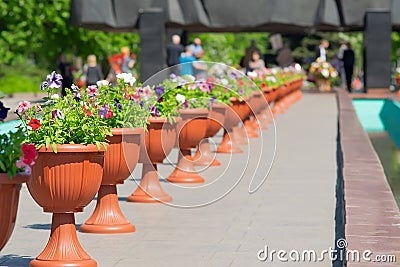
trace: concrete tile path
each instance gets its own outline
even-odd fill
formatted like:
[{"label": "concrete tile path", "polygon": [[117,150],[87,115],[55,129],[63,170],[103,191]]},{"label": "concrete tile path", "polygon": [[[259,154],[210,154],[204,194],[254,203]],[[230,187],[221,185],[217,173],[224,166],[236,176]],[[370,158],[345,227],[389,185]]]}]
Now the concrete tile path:
[{"label": "concrete tile path", "polygon": [[[125,199],[136,187],[135,180],[131,178],[118,188],[121,208],[129,220],[136,225],[137,231],[131,234],[107,235],[99,235],[78,233],[78,237],[82,245],[91,256],[98,261],[98,267],[162,266],[332,266],[328,257],[322,262],[280,262],[275,258],[272,263],[269,258],[264,262],[257,260],[257,252],[267,246],[271,250],[315,250],[317,254],[334,246],[334,231],[336,168],[337,107],[335,96],[330,94],[318,95],[306,94],[301,101],[295,104],[284,114],[276,117],[276,137],[272,125],[259,139],[250,139],[248,146],[243,146],[245,153],[237,155],[217,155],[218,159],[222,162],[222,167],[213,167],[202,172],[207,181],[207,186],[198,188],[193,186],[179,187],[162,182],[163,187],[175,198],[173,204],[183,206],[204,205],[197,208],[181,208],[158,204],[125,203]],[[40,253],[48,240],[51,218],[50,214],[46,214],[34,203],[25,187],[22,187],[19,210],[16,227],[9,242],[0,254],[0,266],[19,267],[28,266],[30,260]],[[257,192],[249,195],[248,188],[254,174],[252,188],[256,187],[267,173],[274,154],[274,144],[275,136],[277,143],[276,157],[266,181]],[[91,215],[96,203],[93,201],[83,212],[76,215],[77,225],[82,224]],[[160,173],[165,177],[172,172],[173,166],[167,163],[160,166]],[[139,164],[132,176],[140,179],[141,168]],[[176,150],[169,158],[175,164]],[[226,196],[213,203],[206,204],[224,195]],[[222,135],[218,135],[214,140],[218,143]],[[232,186],[233,190],[227,193]]]}]

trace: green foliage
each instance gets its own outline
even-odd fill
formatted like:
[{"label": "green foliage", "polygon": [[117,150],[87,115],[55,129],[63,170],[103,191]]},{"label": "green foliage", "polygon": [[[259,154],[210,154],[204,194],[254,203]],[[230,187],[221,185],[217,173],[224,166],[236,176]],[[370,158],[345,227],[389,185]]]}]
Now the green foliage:
[{"label": "green foliage", "polygon": [[192,40],[198,36],[202,41],[202,45],[205,52],[204,56],[202,59],[206,61],[221,62],[231,66],[234,65],[238,65],[242,57],[245,53],[245,49],[249,46],[251,38],[255,40],[257,45],[261,51],[261,53],[265,53],[267,47],[269,43],[269,33],[206,33],[202,34],[192,34],[189,39]]},{"label": "green foliage", "polygon": [[16,165],[16,163],[20,158],[23,154],[21,148],[22,143],[25,137],[22,129],[18,129],[17,131],[11,131],[7,133],[0,134],[0,173],[7,173],[10,178],[14,177],[19,170]]},{"label": "green foliage", "polygon": [[41,80],[40,77],[43,77],[45,75],[46,71],[40,69],[30,64],[24,66],[25,65],[15,65],[11,66],[7,65],[0,65],[0,92],[7,94],[12,94],[18,92],[36,92],[40,91],[38,84],[40,84]]},{"label": "green foliage", "polygon": [[[25,67],[29,59],[42,69],[48,70],[57,68],[58,56],[61,53],[84,57],[90,54],[95,54],[98,58],[99,62],[105,65],[107,64],[107,57],[112,54],[119,53],[122,46],[126,46],[130,47],[132,52],[137,54],[139,50],[139,35],[131,33],[108,33],[97,31],[92,31],[75,27],[69,24],[69,20],[70,0],[45,1],[41,0],[22,0],[16,1],[0,0],[0,64],[13,65],[17,65],[21,68]],[[24,58],[22,63],[20,58]],[[24,90],[20,88],[17,90]]]}]

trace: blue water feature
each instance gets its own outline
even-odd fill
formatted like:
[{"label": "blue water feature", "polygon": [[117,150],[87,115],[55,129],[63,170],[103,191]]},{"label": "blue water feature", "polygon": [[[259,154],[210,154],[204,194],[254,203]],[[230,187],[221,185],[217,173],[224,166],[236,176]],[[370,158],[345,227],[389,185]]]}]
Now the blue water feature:
[{"label": "blue water feature", "polygon": [[381,112],[386,100],[384,99],[353,99],[353,105],[355,109],[357,115],[364,129],[368,132],[381,132],[385,131],[384,125],[380,117]]},{"label": "blue water feature", "polygon": [[12,120],[14,121],[9,121],[1,123],[0,124],[0,134],[2,134],[7,133],[11,131],[15,131],[18,126],[20,125],[20,121],[16,120]]}]

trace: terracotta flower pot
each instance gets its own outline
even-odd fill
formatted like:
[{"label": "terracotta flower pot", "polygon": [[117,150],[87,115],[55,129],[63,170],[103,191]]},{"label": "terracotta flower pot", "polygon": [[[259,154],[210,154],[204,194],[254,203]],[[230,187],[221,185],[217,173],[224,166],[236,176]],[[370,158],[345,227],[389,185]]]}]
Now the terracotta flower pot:
[{"label": "terracotta flower pot", "polygon": [[208,116],[208,110],[205,108],[189,109],[180,110],[182,121],[177,125],[178,133],[178,138],[177,142],[179,149],[178,164],[170,176],[166,180],[172,183],[203,183],[204,180],[195,169],[191,155],[191,149],[196,147],[205,136],[206,134],[208,122],[207,118]]},{"label": "terracotta flower pot", "polygon": [[124,233],[135,232],[135,227],[126,218],[123,214],[119,205],[116,184],[124,184],[124,180],[128,178],[138,163],[141,139],[144,132],[143,128],[134,129],[126,128],[112,129],[112,136],[107,137],[109,144],[106,152],[104,158],[103,179],[98,193],[97,204],[93,214],[80,228],[80,232],[105,234],[120,233]]},{"label": "terracotta flower pot", "polygon": [[[249,137],[249,136],[244,127],[244,124],[246,120],[250,117],[251,113],[251,109],[249,105],[249,104],[251,97],[244,101],[240,102],[238,113],[238,114],[240,118],[243,123],[242,127],[241,127],[237,125],[233,127],[235,141],[240,145],[244,145],[248,144],[247,138]],[[252,132],[256,134],[254,131]],[[259,135],[255,136],[258,137],[258,136]]]},{"label": "terracotta flower pot", "polygon": [[329,79],[319,78],[317,78],[316,81],[316,85],[318,90],[321,91],[330,91],[331,88],[330,81]]},{"label": "terracotta flower pot", "polygon": [[0,173],[0,230],[0,251],[5,246],[11,235],[13,231],[15,225],[16,219],[19,200],[20,191],[22,183],[24,183],[28,180],[29,176],[16,175],[11,181],[6,173]]},{"label": "terracotta flower pot", "polygon": [[32,173],[31,178],[27,183],[29,191],[36,203],[43,208],[44,212],[53,212],[51,232],[47,245],[39,256],[29,264],[32,267],[55,266],[93,267],[97,266],[96,261],[92,259],[83,249],[78,241],[76,233],[74,213],[83,211],[83,209],[93,198],[99,189],[102,179],[104,159],[104,150],[99,151],[95,145],[57,145],[58,153],[54,153],[51,148],[46,151],[44,147],[39,150],[36,163],[32,168]]},{"label": "terracotta flower pot", "polygon": [[244,151],[238,147],[238,145],[233,137],[233,129],[241,120],[238,114],[241,105],[244,105],[237,99],[231,99],[232,104],[227,109],[225,114],[224,127],[224,134],[223,139],[221,143],[217,149],[217,153],[226,153],[230,154],[241,153]]},{"label": "terracotta flower pot", "polygon": [[222,104],[214,104],[211,109],[207,120],[207,128],[204,140],[199,144],[198,149],[193,159],[193,164],[201,166],[220,166],[221,164],[215,157],[211,150],[209,142],[207,138],[213,137],[221,128],[224,123],[225,115],[226,111],[228,107]]},{"label": "terracotta flower pot", "polygon": [[[176,138],[176,123],[170,123],[168,119],[164,118],[150,118],[147,120],[151,123],[147,127],[147,131],[144,135],[143,142],[141,146],[140,153],[139,162],[143,163],[142,178],[138,187],[127,199],[128,202],[143,202],[147,203],[156,202],[169,202],[173,200],[162,188],[158,177],[157,164],[162,163],[166,156],[170,153],[174,146]],[[175,122],[181,121],[181,118],[175,118]]]}]

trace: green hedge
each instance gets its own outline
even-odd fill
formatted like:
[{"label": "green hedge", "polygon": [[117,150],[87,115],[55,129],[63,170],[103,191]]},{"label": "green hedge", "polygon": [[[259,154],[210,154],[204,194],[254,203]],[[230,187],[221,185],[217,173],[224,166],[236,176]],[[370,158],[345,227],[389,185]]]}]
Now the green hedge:
[{"label": "green hedge", "polygon": [[19,92],[36,92],[40,91],[40,83],[46,78],[47,71],[35,67],[31,65],[20,65],[16,66],[2,65],[0,67],[0,92],[7,94],[11,94]]}]

